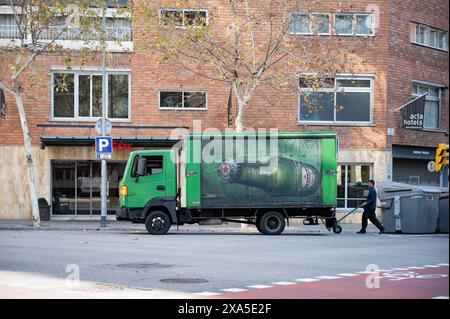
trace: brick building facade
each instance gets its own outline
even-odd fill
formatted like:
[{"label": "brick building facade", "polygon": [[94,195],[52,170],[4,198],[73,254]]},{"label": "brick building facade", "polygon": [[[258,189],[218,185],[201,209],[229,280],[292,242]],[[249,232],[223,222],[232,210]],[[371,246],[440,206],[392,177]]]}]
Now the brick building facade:
[{"label": "brick building facade", "polygon": [[[349,42],[369,38],[368,45],[357,51],[353,57],[356,63],[352,78],[345,72],[334,81],[348,87],[346,95],[334,95],[334,107],[338,103],[348,104],[352,112],[331,112],[309,117],[296,90],[288,94],[276,93],[263,85],[256,91],[245,114],[245,126],[255,128],[277,128],[281,131],[334,131],[339,137],[338,204],[340,208],[354,207],[363,200],[363,192],[369,179],[402,181],[412,183],[436,184],[440,181],[437,173],[427,173],[426,163],[433,158],[435,146],[440,143],[448,143],[448,1],[432,0],[425,7],[421,1],[377,1],[322,1],[314,11],[328,19],[330,28],[314,39],[335,50]],[[70,69],[65,66],[64,57],[44,56],[38,58],[36,66],[23,77],[24,101],[33,140],[33,148],[39,197],[45,197],[52,206],[52,219],[61,216],[94,216],[100,213],[99,163],[95,158],[93,139],[97,134],[94,128],[98,103],[96,80],[101,73],[101,59],[94,54],[86,64],[75,58]],[[170,147],[172,129],[178,127],[193,129],[193,120],[202,120],[202,128],[214,127],[222,130],[230,126],[227,107],[230,89],[228,85],[206,81],[175,65],[158,65],[150,55],[134,49],[130,51],[110,53],[108,61],[109,110],[113,127],[110,135],[121,139],[126,145],[125,150],[118,144],[109,166],[109,206],[112,214],[118,205],[118,182],[131,149]],[[23,155],[23,138],[18,115],[12,96],[6,95],[8,106],[6,118],[0,121],[0,154],[2,189],[0,193],[0,219],[30,218],[30,211]],[[400,128],[400,113],[393,111],[425,90],[431,91],[427,100],[427,128],[423,130],[408,130]],[[0,42],[12,34],[6,32],[8,24],[8,6],[0,6]],[[0,77],[7,77],[12,52],[2,50],[0,54]],[[227,7],[229,1],[211,0],[202,8],[212,14]],[[59,79],[64,76],[74,83],[67,96],[55,90]],[[139,32],[133,32],[133,37],[128,45],[132,48],[140,44]],[[368,14],[373,21],[361,29],[358,22]],[[198,104],[190,105],[184,98],[196,93]],[[184,109],[171,109],[173,99],[180,99]],[[301,25],[291,36],[308,36]],[[115,27],[129,33],[131,27],[124,24]],[[35,76],[32,84],[28,77],[31,73]],[[430,40],[434,31],[437,40]],[[324,90],[321,96],[333,93]],[[353,30],[347,28],[352,20]],[[326,57],[328,49],[320,53]]]}]

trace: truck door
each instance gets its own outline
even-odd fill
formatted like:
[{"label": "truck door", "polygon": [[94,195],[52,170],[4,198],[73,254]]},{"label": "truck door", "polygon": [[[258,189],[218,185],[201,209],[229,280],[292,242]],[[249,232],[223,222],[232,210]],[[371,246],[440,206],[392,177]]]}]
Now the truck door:
[{"label": "truck door", "polygon": [[[146,155],[142,156],[147,160],[145,175],[137,177],[133,187],[129,189],[129,207],[144,207],[148,202],[154,198],[166,196],[166,173],[164,165],[164,155],[153,154],[151,155]],[[137,166],[138,156],[135,156],[133,168]]]}]

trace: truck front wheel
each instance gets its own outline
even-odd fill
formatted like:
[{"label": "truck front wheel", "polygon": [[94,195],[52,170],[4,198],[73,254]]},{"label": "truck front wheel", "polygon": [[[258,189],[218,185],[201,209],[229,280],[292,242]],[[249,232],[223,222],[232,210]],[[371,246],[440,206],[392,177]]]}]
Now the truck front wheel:
[{"label": "truck front wheel", "polygon": [[267,212],[263,214],[261,218],[257,220],[258,229],[262,234],[269,235],[277,235],[281,233],[284,229],[286,224],[285,221],[284,217],[281,213],[274,211],[270,211],[272,212]]},{"label": "truck front wheel", "polygon": [[169,218],[168,214],[162,211],[154,211],[150,213],[149,213],[145,221],[145,225],[147,230],[150,234],[157,235],[162,235],[166,233],[169,229],[171,225],[170,216]]}]

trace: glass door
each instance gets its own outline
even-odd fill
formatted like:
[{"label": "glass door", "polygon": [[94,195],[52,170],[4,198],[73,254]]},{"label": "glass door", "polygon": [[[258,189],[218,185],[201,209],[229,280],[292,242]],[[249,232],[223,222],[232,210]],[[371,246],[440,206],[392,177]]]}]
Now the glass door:
[{"label": "glass door", "polygon": [[76,196],[75,192],[76,188],[75,186],[76,182],[75,175],[76,177],[76,162],[68,161],[52,161],[52,206],[54,215],[76,215],[76,202],[75,200]]},{"label": "glass door", "polygon": [[114,162],[109,162],[108,165],[108,214],[115,214],[116,210],[120,209],[119,194],[119,184],[122,178],[126,167],[126,163]]},{"label": "glass door", "polygon": [[86,161],[80,161],[76,163],[76,171],[77,175],[76,186],[76,215],[91,215],[91,175],[90,162]]}]

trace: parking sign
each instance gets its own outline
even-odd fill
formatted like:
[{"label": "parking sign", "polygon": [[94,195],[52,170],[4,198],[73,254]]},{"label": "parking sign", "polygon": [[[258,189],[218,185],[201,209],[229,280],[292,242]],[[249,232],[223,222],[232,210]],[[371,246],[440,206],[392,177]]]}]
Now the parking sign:
[{"label": "parking sign", "polygon": [[113,151],[113,142],[112,137],[106,136],[99,136],[95,138],[96,158],[111,158],[111,156],[110,156]]}]

